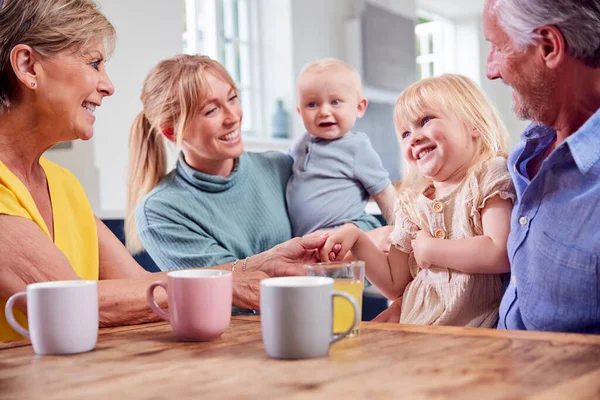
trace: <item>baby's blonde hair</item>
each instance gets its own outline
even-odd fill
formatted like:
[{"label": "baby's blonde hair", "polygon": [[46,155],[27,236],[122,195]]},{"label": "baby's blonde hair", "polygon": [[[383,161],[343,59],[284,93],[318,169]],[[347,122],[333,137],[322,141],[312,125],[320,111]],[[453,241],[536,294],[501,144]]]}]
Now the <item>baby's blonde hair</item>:
[{"label": "baby's blonde hair", "polygon": [[299,74],[298,83],[304,75],[311,73],[316,74],[326,72],[330,72],[334,70],[340,70],[349,74],[353,85],[356,89],[359,97],[362,97],[362,83],[360,75],[357,70],[345,62],[332,58],[323,58],[306,65]]},{"label": "baby's blonde hair", "polygon": [[[403,91],[396,104],[394,112],[394,122],[397,134],[401,143],[401,136],[410,122],[425,117],[424,110],[436,110],[456,118],[464,124],[466,133],[473,129],[480,133],[478,150],[465,179],[480,166],[491,158],[498,156],[507,157],[508,145],[508,134],[498,112],[478,85],[469,78],[454,74],[446,74],[441,76],[424,79],[413,84]],[[402,184],[400,191],[400,198],[405,200],[410,204],[418,192],[431,183],[428,179],[418,174],[405,159]]]}]

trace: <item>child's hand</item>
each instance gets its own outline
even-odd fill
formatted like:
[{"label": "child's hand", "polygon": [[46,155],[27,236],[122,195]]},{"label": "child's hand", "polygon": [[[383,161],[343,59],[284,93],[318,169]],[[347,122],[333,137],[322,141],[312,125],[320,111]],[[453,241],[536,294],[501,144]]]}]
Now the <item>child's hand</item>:
[{"label": "child's hand", "polygon": [[318,252],[320,260],[323,262],[330,261],[342,261],[346,255],[352,248],[360,236],[361,231],[355,224],[348,223],[336,230],[328,232],[329,237],[325,243]]},{"label": "child's hand", "polygon": [[423,269],[429,269],[432,265],[426,261],[427,256],[432,237],[427,231],[419,230],[414,240],[410,241],[412,246],[414,255],[418,266]]}]

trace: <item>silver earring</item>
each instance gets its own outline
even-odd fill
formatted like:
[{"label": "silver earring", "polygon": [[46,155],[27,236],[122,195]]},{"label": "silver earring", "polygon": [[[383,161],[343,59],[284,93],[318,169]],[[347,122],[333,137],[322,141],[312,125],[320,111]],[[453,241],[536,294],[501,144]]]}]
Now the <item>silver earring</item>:
[{"label": "silver earring", "polygon": [[35,82],[31,82],[31,87],[35,87],[36,85],[36,83]]}]

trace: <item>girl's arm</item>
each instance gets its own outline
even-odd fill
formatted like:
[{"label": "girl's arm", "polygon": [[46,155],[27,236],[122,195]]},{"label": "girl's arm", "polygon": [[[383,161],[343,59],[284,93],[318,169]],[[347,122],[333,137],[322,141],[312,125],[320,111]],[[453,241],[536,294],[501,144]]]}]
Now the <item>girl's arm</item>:
[{"label": "girl's arm", "polygon": [[467,273],[496,274],[510,272],[510,266],[506,246],[510,228],[510,222],[512,207],[512,201],[508,199],[503,199],[497,196],[488,200],[482,212],[483,235],[457,240],[438,239],[420,234],[412,243],[414,254],[419,266],[426,268],[430,265],[440,266]]},{"label": "girl's arm", "polygon": [[391,184],[383,190],[373,197],[381,211],[384,218],[389,225],[393,222],[394,214],[394,207],[396,200],[396,191]]},{"label": "girl's arm", "polygon": [[[321,260],[341,261],[350,249],[355,259],[365,261],[365,271],[367,279],[386,297],[393,300],[402,295],[406,286],[412,279],[408,265],[408,254],[399,251],[396,247],[392,246],[388,254],[380,250],[369,238],[366,234],[353,224],[347,224],[331,233],[324,246],[319,250]],[[341,246],[338,253],[333,252],[333,247],[336,243]]]}]

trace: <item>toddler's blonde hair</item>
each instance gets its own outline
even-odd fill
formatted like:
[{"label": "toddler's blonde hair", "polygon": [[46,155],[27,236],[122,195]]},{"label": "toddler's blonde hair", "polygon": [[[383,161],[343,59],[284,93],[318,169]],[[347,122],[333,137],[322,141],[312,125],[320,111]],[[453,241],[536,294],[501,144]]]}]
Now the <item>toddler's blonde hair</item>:
[{"label": "toddler's blonde hair", "polygon": [[[413,84],[403,91],[396,104],[394,112],[394,122],[397,134],[402,144],[401,136],[410,122],[425,117],[424,110],[436,110],[453,117],[464,124],[466,133],[473,129],[480,133],[478,150],[471,166],[465,177],[466,180],[477,168],[490,159],[497,156],[507,157],[508,145],[508,134],[499,114],[480,87],[472,80],[464,76],[453,74],[446,74],[441,76],[424,79]],[[432,182],[421,175],[404,159],[404,171],[402,183],[400,190],[400,201],[412,204],[419,192]]]}]

